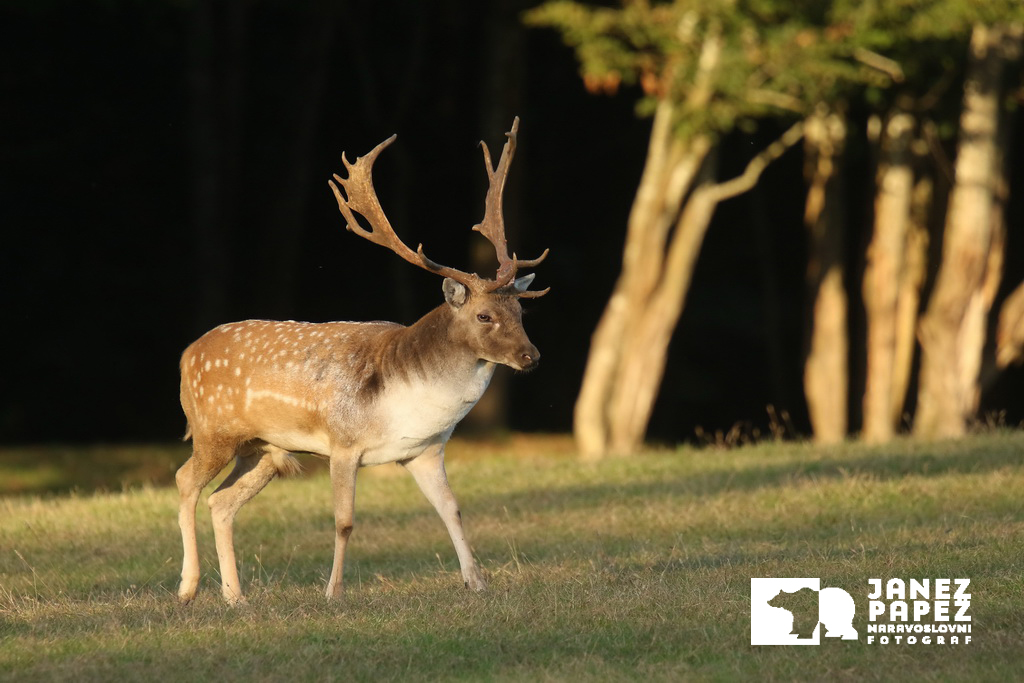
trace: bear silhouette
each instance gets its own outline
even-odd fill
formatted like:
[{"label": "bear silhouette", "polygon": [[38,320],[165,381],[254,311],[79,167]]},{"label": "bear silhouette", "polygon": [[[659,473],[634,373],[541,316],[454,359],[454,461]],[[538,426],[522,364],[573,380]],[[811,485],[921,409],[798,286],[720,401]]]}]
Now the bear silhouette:
[{"label": "bear silhouette", "polygon": [[833,587],[826,587],[821,590],[819,596],[819,618],[826,630],[822,635],[827,638],[840,638],[844,640],[858,640],[859,634],[852,624],[856,609],[853,599],[845,590]]},{"label": "bear silhouette", "polygon": [[804,587],[794,592],[781,591],[766,604],[772,607],[782,609],[791,613],[793,617],[793,623],[791,633],[796,635],[798,639],[812,639],[819,620],[819,593],[811,588]]}]

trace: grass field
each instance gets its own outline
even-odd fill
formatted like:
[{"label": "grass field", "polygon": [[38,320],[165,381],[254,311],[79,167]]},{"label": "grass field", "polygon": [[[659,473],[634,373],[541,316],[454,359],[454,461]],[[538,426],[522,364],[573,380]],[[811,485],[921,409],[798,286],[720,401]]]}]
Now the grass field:
[{"label": "grass field", "polygon": [[[346,565],[347,597],[338,605],[323,600],[333,541],[329,485],[323,473],[275,482],[240,513],[235,537],[248,604],[234,609],[221,603],[209,516],[200,504],[201,593],[193,605],[179,606],[174,599],[181,549],[176,522],[176,491],[165,486],[107,484],[115,492],[25,493],[60,489],[61,468],[50,451],[37,450],[39,476],[25,450],[0,453],[0,477],[21,493],[0,498],[0,679],[21,681],[370,680],[1013,680],[1024,672],[1024,433],[995,431],[958,443],[918,444],[904,440],[884,448],[769,443],[727,451],[688,448],[584,465],[570,457],[564,440],[516,440],[478,455],[471,443],[454,444],[448,468],[474,547],[492,587],[482,595],[462,590],[455,554],[440,521],[404,472],[388,466],[360,472],[356,525]],[[972,643],[964,645],[869,645],[866,641],[868,580],[893,578],[971,578]],[[821,585],[843,588],[856,599],[859,641],[827,641],[816,647],[750,646],[750,580],[754,577],[821,577]],[[80,452],[85,471],[127,471],[123,482],[163,481],[188,451],[170,448],[118,449],[105,463],[103,448]],[[161,462],[149,473],[133,454]]]}]

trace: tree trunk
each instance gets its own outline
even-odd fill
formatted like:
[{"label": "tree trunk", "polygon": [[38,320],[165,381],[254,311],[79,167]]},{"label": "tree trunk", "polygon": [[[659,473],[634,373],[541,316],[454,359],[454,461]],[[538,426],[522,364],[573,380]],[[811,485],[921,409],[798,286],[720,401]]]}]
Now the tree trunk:
[{"label": "tree trunk", "polygon": [[717,203],[751,189],[766,166],[799,140],[804,128],[798,123],[751,160],[741,176],[719,183],[714,182],[716,164],[708,136],[681,138],[674,134],[672,105],[662,101],[656,113],[645,168],[629,220],[622,272],[593,337],[588,362],[575,412],[575,436],[583,458],[597,458],[609,453],[633,453],[641,446],[662,379],[671,335],[680,317],[699,251]]},{"label": "tree trunk", "polygon": [[836,112],[820,109],[806,121],[805,167],[809,185],[804,219],[810,238],[808,276],[811,304],[809,346],[805,361],[804,385],[810,419],[815,441],[822,443],[835,443],[845,438],[848,425],[848,339],[847,298],[844,284],[843,209],[839,192],[839,159],[845,143],[846,127],[844,118]]},{"label": "tree trunk", "polygon": [[900,278],[896,314],[896,335],[890,405],[891,411],[891,423],[898,426],[905,417],[903,409],[907,398],[917,341],[916,333],[920,308],[921,292],[927,275],[929,234],[928,222],[934,190],[933,177],[923,173],[915,182],[911,199],[911,215],[904,251],[904,263]]},{"label": "tree trunk", "polygon": [[921,321],[919,334],[922,351],[918,405],[914,428],[915,435],[927,438],[957,437],[963,435],[978,406],[980,369],[988,316],[1001,274],[1004,240],[1002,236],[1002,213],[997,194],[1003,171],[1000,149],[1000,99],[1005,62],[1020,49],[1021,33],[1004,27],[976,25],[972,32],[953,188],[950,196],[943,241],[942,258],[928,307]]},{"label": "tree trunk", "polygon": [[626,326],[617,383],[620,388],[610,402],[609,441],[611,451],[615,453],[632,453],[641,446],[663,376],[671,337],[680,317],[701,245],[718,202],[711,192],[715,163],[709,158],[702,168],[700,176],[706,181],[696,188],[687,200],[661,264],[662,276],[639,306],[634,307],[631,323]]},{"label": "tree trunk", "polygon": [[1001,307],[996,336],[995,367],[999,370],[1005,369],[1011,365],[1020,363],[1024,356],[1024,281],[1013,290],[1013,291],[1004,301]]},{"label": "tree trunk", "polygon": [[863,284],[863,293],[867,322],[867,370],[863,409],[864,418],[862,436],[867,442],[880,443],[890,440],[897,430],[902,412],[914,350],[913,330],[916,324],[920,288],[923,281],[925,252],[927,241],[922,212],[930,198],[930,181],[925,178],[915,183],[912,147],[915,140],[916,120],[904,109],[896,109],[889,116],[881,133],[880,147],[881,155],[877,176],[873,236],[868,248]]},{"label": "tree trunk", "polygon": [[[684,198],[691,187],[710,148],[710,141],[703,137],[685,140],[673,135],[673,105],[663,100],[655,114],[646,163],[629,219],[621,274],[593,336],[586,369],[574,413],[574,431],[581,455],[586,458],[596,458],[608,453],[615,437],[616,449],[633,450],[639,443],[628,444],[624,432],[626,418],[613,418],[613,413],[627,398],[618,397],[621,392],[632,394],[631,388],[621,384],[623,364],[628,348],[635,348],[636,332],[644,316],[639,315],[648,305],[665,269],[665,248],[670,230],[677,220]],[[628,375],[635,376],[638,371],[637,362],[629,363]],[[635,424],[637,418],[631,414],[629,422]],[[612,422],[619,424],[613,436]]]}]

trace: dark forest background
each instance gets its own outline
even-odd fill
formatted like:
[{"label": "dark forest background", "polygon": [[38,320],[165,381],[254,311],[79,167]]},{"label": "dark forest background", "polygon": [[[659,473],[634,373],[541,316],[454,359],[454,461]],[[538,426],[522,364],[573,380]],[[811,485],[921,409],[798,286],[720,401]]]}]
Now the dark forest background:
[{"label": "dark forest background", "polygon": [[[482,216],[486,180],[477,141],[499,148],[515,114],[523,119],[505,207],[511,249],[528,258],[550,247],[551,257],[538,270],[537,287],[553,287],[548,297],[527,304],[526,329],[545,357],[539,370],[508,382],[508,429],[568,431],[592,332],[618,274],[627,215],[640,176],[650,123],[634,114],[635,93],[626,88],[614,97],[587,94],[571,51],[554,31],[525,28],[520,15],[535,2],[410,1],[352,2],[317,1],[25,0],[0,7],[0,224],[4,233],[0,439],[7,442],[171,440],[185,427],[177,400],[177,360],[186,345],[215,324],[246,318],[413,321],[441,301],[440,281],[346,231],[327,183],[345,150],[353,159],[395,132],[400,137],[375,166],[375,185],[396,230],[410,244],[422,243],[432,259],[457,267],[486,266],[471,226]],[[770,167],[754,191],[721,206],[708,235],[672,351],[650,435],[673,442],[740,424],[767,431],[770,407],[790,415],[792,434],[808,431],[801,385],[805,315],[806,241],[801,219],[805,195],[798,147]],[[851,218],[848,273],[862,273],[872,164],[865,149],[847,155]],[[984,395],[982,412],[1000,411],[1009,423],[1021,421],[1023,373],[1012,368]],[[1016,196],[1008,212],[1009,240],[1003,290],[1009,292],[1024,277],[1021,202]],[[733,176],[776,130],[732,135],[725,143],[722,176]],[[1021,187],[1023,117],[1017,112],[1012,187]],[[862,335],[856,287],[851,287],[852,336]],[[862,359],[855,358],[851,394],[863,392]]]}]

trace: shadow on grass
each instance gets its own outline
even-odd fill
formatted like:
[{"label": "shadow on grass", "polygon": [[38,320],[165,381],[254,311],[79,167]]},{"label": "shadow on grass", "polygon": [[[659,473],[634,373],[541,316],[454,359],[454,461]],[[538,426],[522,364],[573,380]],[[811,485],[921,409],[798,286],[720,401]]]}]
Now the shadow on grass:
[{"label": "shadow on grass", "polygon": [[[175,471],[191,456],[191,443],[172,442],[165,444],[105,444],[83,445],[61,444],[0,447],[0,495],[56,495],[73,492],[86,493],[108,491],[118,491],[146,486],[174,486]],[[571,457],[574,447],[571,437],[567,435],[510,433],[487,439],[457,437],[448,443],[448,459],[470,460],[495,457],[520,458],[542,453],[559,457]],[[317,457],[300,455],[304,476],[312,476],[328,470],[327,460]]]},{"label": "shadow on grass", "polygon": [[[0,496],[39,495],[59,495],[73,492],[86,493],[126,490],[146,486],[174,486],[174,477],[177,470],[191,455],[191,444],[173,443],[152,445],[58,445],[7,447],[0,449]],[[303,465],[305,474],[313,474],[326,469],[326,464],[315,458],[303,458]]]},{"label": "shadow on grass", "polygon": [[933,447],[923,445],[893,450],[858,448],[831,455],[806,451],[807,458],[787,458],[786,462],[774,463],[771,454],[758,461],[749,459],[736,466],[703,471],[688,467],[657,480],[648,479],[519,491],[496,497],[490,496],[478,502],[491,508],[504,506],[510,509],[555,508],[567,509],[586,508],[617,500],[647,500],[667,496],[708,497],[731,492],[750,492],[764,489],[798,485],[802,482],[859,478],[887,481],[910,477],[936,477],[954,474],[980,474],[1008,468],[1024,467],[1024,450],[1017,441],[986,441],[972,445],[939,444]]},{"label": "shadow on grass", "polygon": [[105,490],[119,490],[147,485],[173,485],[175,471],[189,456],[189,446],[182,444],[161,445],[59,445],[7,447],[0,450],[0,495],[31,495],[67,493],[72,491],[89,492]]},{"label": "shadow on grass", "polygon": [[[973,473],[1024,465],[1024,442],[997,433],[996,437],[982,437],[960,442],[921,445],[909,440],[897,441],[891,448],[844,445],[831,452],[793,445],[784,452],[802,454],[779,464],[770,452],[760,459],[758,445],[748,449],[754,456],[738,451],[718,451],[710,449],[654,457],[680,458],[678,472],[662,480],[548,489],[512,494],[497,501],[504,505],[551,503],[552,496],[568,507],[588,504],[594,497],[613,494],[622,496],[671,494],[712,495],[731,490],[753,490],[814,478],[834,479],[855,475],[868,475],[882,480],[908,476],[936,476],[951,473]],[[0,495],[60,494],[70,492],[116,491],[143,486],[173,486],[175,472],[191,454],[190,444],[175,443],[156,445],[56,445],[0,448]],[[566,457],[568,437],[520,435],[512,444],[502,442],[487,446],[485,442],[462,439],[452,442],[449,455],[472,459],[482,452],[488,457],[517,458],[533,453],[556,453],[559,459]],[[301,457],[305,476],[314,476],[326,470],[325,460],[312,457]],[[696,458],[720,458],[735,464],[730,467],[695,467],[691,461]]]}]

